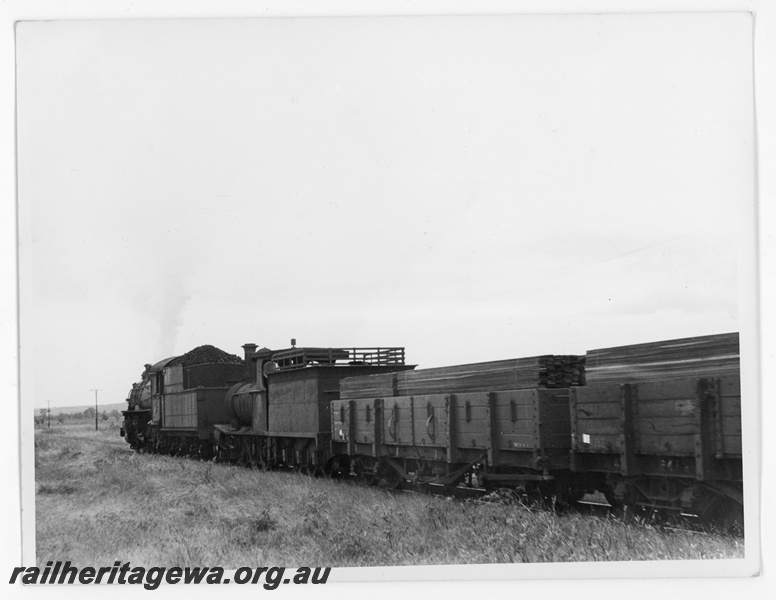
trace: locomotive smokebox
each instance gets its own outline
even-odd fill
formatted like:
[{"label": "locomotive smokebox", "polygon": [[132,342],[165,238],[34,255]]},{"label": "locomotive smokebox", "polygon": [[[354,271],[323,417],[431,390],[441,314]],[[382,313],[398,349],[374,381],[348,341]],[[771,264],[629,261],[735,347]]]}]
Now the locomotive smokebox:
[{"label": "locomotive smokebox", "polygon": [[263,389],[257,386],[255,382],[236,384],[230,388],[225,397],[225,406],[227,414],[231,422],[241,427],[251,427],[253,424],[253,415],[257,410],[260,412],[266,396]]}]

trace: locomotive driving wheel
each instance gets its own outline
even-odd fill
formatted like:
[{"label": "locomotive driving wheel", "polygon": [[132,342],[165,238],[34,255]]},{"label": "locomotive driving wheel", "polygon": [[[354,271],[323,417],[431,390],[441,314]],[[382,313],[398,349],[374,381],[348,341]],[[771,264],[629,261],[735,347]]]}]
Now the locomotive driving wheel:
[{"label": "locomotive driving wheel", "polygon": [[259,452],[255,442],[248,442],[246,446],[247,456],[247,466],[253,469],[257,469],[260,465]]},{"label": "locomotive driving wheel", "polygon": [[259,442],[258,455],[260,468],[264,471],[270,470],[269,451],[263,443]]}]

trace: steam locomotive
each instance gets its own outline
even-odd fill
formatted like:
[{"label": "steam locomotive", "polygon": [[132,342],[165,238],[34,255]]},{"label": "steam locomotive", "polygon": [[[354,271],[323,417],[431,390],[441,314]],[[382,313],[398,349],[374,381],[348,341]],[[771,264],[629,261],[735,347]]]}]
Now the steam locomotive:
[{"label": "steam locomotive", "polygon": [[259,468],[288,468],[307,473],[356,478],[364,483],[395,488],[409,485],[452,491],[460,487],[483,489],[511,488],[527,498],[573,504],[590,492],[600,491],[614,508],[633,506],[694,515],[729,525],[743,522],[743,503],[740,382],[737,333],[592,351],[583,356],[544,356],[422,370],[406,364],[404,347],[344,348],[292,347],[276,351],[245,343],[243,358],[206,346],[147,366],[130,392],[121,433],[137,451],[194,456]]}]

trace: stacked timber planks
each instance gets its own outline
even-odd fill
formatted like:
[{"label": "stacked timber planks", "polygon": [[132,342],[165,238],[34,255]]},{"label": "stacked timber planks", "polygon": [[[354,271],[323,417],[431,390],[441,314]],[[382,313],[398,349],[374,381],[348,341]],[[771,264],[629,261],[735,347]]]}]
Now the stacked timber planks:
[{"label": "stacked timber planks", "polygon": [[624,383],[682,377],[715,377],[740,373],[739,338],[738,333],[731,333],[639,344],[587,351],[585,359],[586,384],[605,383]]},{"label": "stacked timber planks", "polygon": [[385,373],[344,378],[340,382],[340,397],[344,399],[367,398],[377,398],[397,395],[396,391],[398,372]]},{"label": "stacked timber planks", "polygon": [[342,399],[369,398],[433,394],[515,390],[537,388],[559,388],[585,384],[584,358],[574,355],[545,355],[534,357],[486,362],[385,374],[346,378],[341,381],[340,394]]}]

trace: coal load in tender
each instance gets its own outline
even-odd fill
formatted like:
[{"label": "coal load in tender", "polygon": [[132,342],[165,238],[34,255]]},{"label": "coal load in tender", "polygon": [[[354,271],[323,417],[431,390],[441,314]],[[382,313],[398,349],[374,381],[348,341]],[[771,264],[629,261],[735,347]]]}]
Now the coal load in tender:
[{"label": "coal load in tender", "polygon": [[182,365],[185,367],[202,364],[223,363],[230,363],[241,364],[244,360],[236,355],[230,354],[211,345],[204,345],[196,348],[181,356],[177,357],[170,362],[167,366]]},{"label": "coal load in tender", "polygon": [[671,340],[593,350],[586,352],[586,384],[605,383],[624,383],[678,377],[717,377],[729,374],[740,374],[739,338],[738,333],[732,333]]},{"label": "coal load in tender", "polygon": [[584,358],[573,355],[546,355],[536,357],[487,362],[375,375],[346,378],[341,381],[341,398],[346,399],[394,396],[404,396],[428,394],[497,391],[538,388],[559,388],[584,384]]}]

